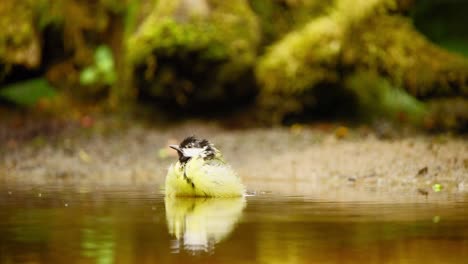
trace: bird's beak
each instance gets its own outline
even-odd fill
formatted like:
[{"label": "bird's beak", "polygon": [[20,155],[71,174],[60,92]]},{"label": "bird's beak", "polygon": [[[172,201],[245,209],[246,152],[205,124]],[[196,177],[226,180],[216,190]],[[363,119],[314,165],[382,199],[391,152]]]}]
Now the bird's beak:
[{"label": "bird's beak", "polygon": [[169,147],[175,150],[180,153],[182,152],[179,146],[177,145],[169,145]]}]

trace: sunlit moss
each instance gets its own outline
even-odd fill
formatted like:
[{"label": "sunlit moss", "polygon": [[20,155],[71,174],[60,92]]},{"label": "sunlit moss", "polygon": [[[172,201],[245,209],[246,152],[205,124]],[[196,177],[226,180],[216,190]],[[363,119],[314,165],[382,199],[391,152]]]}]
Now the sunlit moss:
[{"label": "sunlit moss", "polygon": [[56,43],[57,48],[64,45],[67,51],[74,54],[74,62],[78,65],[85,64],[95,45],[95,40],[84,35],[93,32],[102,33],[109,28],[110,20],[109,12],[123,12],[127,1],[109,0],[102,0],[91,3],[81,3],[75,0],[56,1],[50,0],[27,0],[23,1],[5,0],[0,3],[0,26],[2,30],[0,34],[0,65],[21,65],[31,69],[36,69],[42,66],[42,57],[47,60],[51,57],[58,57],[58,53],[63,52],[58,48],[49,54],[42,54],[44,50],[45,38],[51,38],[45,32],[47,28],[53,28],[63,34],[63,43]]},{"label": "sunlit moss", "polygon": [[257,20],[246,1],[225,1],[213,0],[192,2],[182,1],[159,1],[145,20],[127,42],[128,57],[130,62],[138,67],[136,74],[138,79],[144,79],[145,83],[139,89],[147,90],[152,96],[160,97],[166,94],[166,99],[174,100],[180,105],[184,105],[188,102],[188,98],[194,99],[193,94],[200,94],[196,98],[207,100],[218,99],[223,96],[226,83],[235,81],[247,72],[253,65],[259,40],[259,30]]},{"label": "sunlit moss", "polygon": [[300,28],[313,18],[323,15],[326,11],[333,3],[333,1],[302,0],[288,1],[275,1],[253,0],[249,0],[250,4],[253,10],[258,17],[261,26],[262,36],[262,44],[269,44],[291,31]]},{"label": "sunlit moss", "polygon": [[338,73],[334,70],[338,63],[341,46],[342,30],[338,24],[332,19],[328,17],[322,17],[311,22],[302,29],[289,34],[283,39],[271,47],[266,54],[258,62],[256,70],[257,78],[262,86],[267,91],[276,91],[280,90],[284,93],[289,94],[299,93],[308,88],[312,87],[319,82],[326,81],[336,81],[338,77]]},{"label": "sunlit moss", "polygon": [[[468,94],[468,61],[462,57],[450,53],[431,43],[413,27],[410,20],[402,15],[408,8],[406,1],[390,0],[353,1],[347,0],[337,0],[322,17],[314,18],[303,27],[290,33],[267,49],[266,53],[260,58],[255,70],[257,80],[261,87],[261,95],[258,103],[269,112],[274,111],[273,120],[280,121],[289,113],[299,113],[323,99],[317,89],[325,85],[331,94],[339,94],[348,77],[359,71],[368,71],[376,73],[388,81],[389,87],[401,87],[402,92],[420,98],[461,94]],[[385,108],[394,112],[394,97]],[[361,91],[353,90],[359,94],[370,92],[367,87]],[[399,105],[404,108],[415,104]],[[333,112],[335,108],[327,110]]]},{"label": "sunlit moss", "polygon": [[[189,52],[201,50],[203,57],[215,59],[225,57],[227,52],[226,46],[222,46],[217,43],[214,25],[201,23],[185,24],[180,24],[171,18],[164,18],[160,19],[150,20],[143,26],[142,32],[129,39],[128,48],[129,46],[129,57],[135,64],[143,61],[154,52],[162,52],[166,55],[173,55],[179,52]],[[149,31],[144,31],[147,27]]]},{"label": "sunlit moss", "polygon": [[37,67],[40,62],[40,45],[39,36],[36,31],[34,21],[35,12],[34,11],[34,1],[24,1],[18,2],[9,0],[0,2],[0,26],[2,29],[0,33],[0,63],[13,65],[16,64],[24,65],[30,68]]},{"label": "sunlit moss", "polygon": [[153,53],[168,55],[174,55],[174,53],[197,51],[201,52],[203,58],[216,59],[248,54],[250,62],[254,59],[255,46],[258,41],[257,22],[246,3],[242,1],[236,4],[231,4],[215,1],[211,6],[203,7],[192,7],[178,1],[159,1],[149,16],[134,35],[128,41],[129,58],[135,63],[140,63]]},{"label": "sunlit moss", "polygon": [[[451,53],[429,42],[425,37],[415,30],[410,21],[404,17],[392,16],[384,16],[380,17],[370,17],[361,23],[352,27],[353,30],[347,33],[342,63],[345,67],[364,68],[375,70],[386,76],[394,83],[404,88],[413,95],[421,97],[440,95],[468,94],[468,60],[460,56]],[[380,33],[385,29],[385,34]]]},{"label": "sunlit moss", "polygon": [[356,1],[341,0],[336,2],[324,16],[312,20],[302,28],[287,35],[280,41],[273,45],[261,59],[256,69],[257,77],[264,88],[269,91],[278,90],[288,94],[305,91],[320,82],[336,82],[338,78],[337,68],[341,62],[341,57],[346,35],[355,33],[347,32],[352,26],[371,14],[378,14],[397,7],[395,1],[384,0]]}]

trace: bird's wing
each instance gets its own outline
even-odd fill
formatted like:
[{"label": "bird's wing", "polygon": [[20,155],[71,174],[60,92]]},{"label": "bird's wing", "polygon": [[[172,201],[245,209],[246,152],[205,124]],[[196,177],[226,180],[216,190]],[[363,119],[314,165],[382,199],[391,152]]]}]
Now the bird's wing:
[{"label": "bird's wing", "polygon": [[232,169],[229,165],[222,163],[216,163],[208,162],[210,163],[205,163],[195,170],[191,170],[191,177],[194,184],[197,195],[208,196],[226,197],[227,196],[238,196],[244,192],[244,187],[241,182],[239,178]]},{"label": "bird's wing", "polygon": [[203,182],[205,189],[212,191],[211,195],[220,196],[237,196],[241,193],[243,193],[243,186],[240,181],[240,180],[236,174],[229,165],[209,165],[204,167],[204,169],[207,180]]}]

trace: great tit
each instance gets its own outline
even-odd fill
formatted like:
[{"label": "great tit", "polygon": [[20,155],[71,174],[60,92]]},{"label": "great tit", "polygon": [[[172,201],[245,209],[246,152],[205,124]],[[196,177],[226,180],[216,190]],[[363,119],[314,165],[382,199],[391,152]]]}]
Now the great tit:
[{"label": "great tit", "polygon": [[186,138],[178,145],[171,145],[169,146],[177,151],[179,159],[176,163],[170,166],[166,177],[165,192],[167,196],[205,197],[238,197],[244,195],[245,189],[239,178],[233,170],[225,161],[220,151],[206,139],[199,139],[192,136]]}]

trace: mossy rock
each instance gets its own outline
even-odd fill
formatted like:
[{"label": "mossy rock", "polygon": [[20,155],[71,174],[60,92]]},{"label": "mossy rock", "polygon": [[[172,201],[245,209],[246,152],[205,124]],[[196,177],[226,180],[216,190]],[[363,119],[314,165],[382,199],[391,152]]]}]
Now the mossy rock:
[{"label": "mossy rock", "polygon": [[[349,38],[355,34],[363,34],[367,36],[367,32],[356,31],[356,26],[366,22],[366,17],[381,17],[390,12],[398,12],[402,7],[397,0],[382,0],[360,1],[340,0],[334,2],[322,16],[312,19],[303,27],[288,34],[283,38],[269,47],[266,52],[260,59],[256,67],[256,75],[263,89],[269,92],[277,91],[288,94],[300,93],[312,88],[317,84],[324,82],[332,82],[336,83],[339,79],[339,69],[343,61],[343,56],[349,53],[346,49],[350,49]],[[363,51],[364,56],[369,51]],[[395,30],[390,28],[386,30]]]},{"label": "mossy rock", "polygon": [[288,34],[280,41],[272,45],[257,63],[255,71],[257,81],[261,88],[260,95],[258,99],[259,107],[266,112],[265,117],[275,123],[281,122],[283,118],[289,114],[295,114],[303,112],[306,108],[312,108],[317,105],[317,87],[326,86],[329,90],[329,85],[339,82],[339,74],[336,70],[339,60],[339,56],[341,48],[342,30],[336,22],[331,17],[321,17],[310,22],[302,29]]},{"label": "mossy rock", "polygon": [[369,17],[358,25],[354,26],[352,31],[348,32],[342,54],[344,67],[353,68],[364,68],[376,71],[389,78],[394,83],[404,88],[411,94],[420,98],[461,95],[468,96],[468,59],[460,55],[452,53],[431,43],[425,36],[415,30],[410,20],[404,17],[389,16]]},{"label": "mossy rock", "polygon": [[41,48],[39,36],[35,26],[35,6],[34,1],[24,1],[4,0],[0,5],[0,26],[2,29],[0,32],[0,63],[8,66],[9,65],[21,65],[30,68],[35,68],[39,66],[41,59]]},{"label": "mossy rock", "polygon": [[[368,92],[368,86],[361,91],[346,88],[346,81],[357,72],[370,72],[379,74],[378,78],[388,82],[388,87],[398,87],[402,92],[419,99],[443,96],[468,95],[468,66],[466,58],[449,52],[433,44],[413,27],[410,20],[404,16],[410,5],[402,0],[377,0],[365,1],[337,0],[327,14],[313,19],[301,28],[287,34],[280,40],[269,47],[256,66],[255,70],[257,81],[260,86],[259,106],[273,122],[280,122],[289,114],[303,113],[308,109],[313,109],[323,101],[334,97],[338,98],[335,104],[329,103],[325,112],[335,112],[342,102],[354,100]],[[400,111],[394,107],[407,107],[403,105],[389,103],[392,114]],[[346,100],[346,90],[351,92],[350,97]],[[378,99],[374,104],[379,104]],[[354,106],[350,102],[349,107]]]},{"label": "mossy rock", "polygon": [[147,97],[169,103],[174,103],[183,108],[194,104],[218,101],[228,101],[236,97],[251,96],[253,87],[252,66],[256,57],[257,48],[259,41],[259,29],[257,20],[246,1],[223,1],[219,0],[181,1],[160,0],[154,7],[151,13],[127,42],[129,60],[135,67],[135,76],[138,90]]},{"label": "mossy rock", "polygon": [[290,1],[286,0],[280,1],[249,0],[252,9],[258,17],[260,23],[262,35],[262,45],[268,45],[284,36],[286,34],[303,26],[312,19],[324,15],[333,3],[332,1],[310,0],[298,0]]},{"label": "mossy rock", "polygon": [[288,34],[280,41],[271,46],[263,57],[261,57],[257,65],[256,70],[257,77],[263,89],[268,92],[280,92],[286,94],[299,94],[319,83],[324,81],[333,82],[338,80],[338,73],[336,69],[339,62],[339,57],[341,49],[343,34],[342,30],[337,22],[329,17],[323,17],[314,20],[308,24],[302,29]]}]

